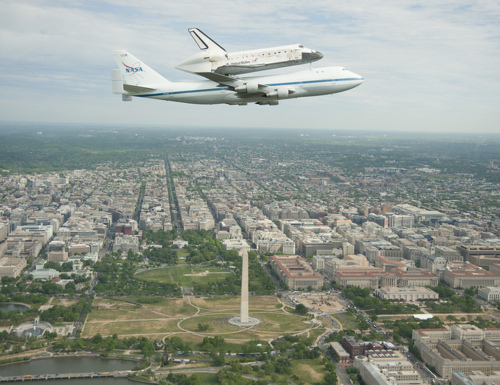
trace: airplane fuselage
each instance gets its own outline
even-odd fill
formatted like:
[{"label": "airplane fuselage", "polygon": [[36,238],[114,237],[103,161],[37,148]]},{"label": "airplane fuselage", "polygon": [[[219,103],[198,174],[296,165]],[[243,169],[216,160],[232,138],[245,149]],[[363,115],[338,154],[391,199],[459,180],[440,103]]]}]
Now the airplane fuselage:
[{"label": "airplane fuselage", "polygon": [[244,105],[248,103],[269,104],[278,104],[278,100],[324,95],[346,91],[359,85],[364,81],[362,77],[341,67],[326,67],[301,71],[288,74],[260,77],[247,77],[243,79],[246,84],[259,84],[259,92],[239,92],[215,82],[209,80],[196,82],[172,82],[154,85],[155,90],[150,92],[127,92],[126,95],[195,104],[225,104]]}]

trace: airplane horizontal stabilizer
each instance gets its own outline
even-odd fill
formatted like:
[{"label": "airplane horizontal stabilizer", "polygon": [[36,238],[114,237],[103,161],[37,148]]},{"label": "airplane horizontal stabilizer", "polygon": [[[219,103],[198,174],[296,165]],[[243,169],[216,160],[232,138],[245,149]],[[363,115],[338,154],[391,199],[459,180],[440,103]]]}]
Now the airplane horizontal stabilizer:
[{"label": "airplane horizontal stabilizer", "polygon": [[138,93],[155,91],[157,89],[146,87],[133,85],[127,84],[123,84],[123,89],[128,92]]}]

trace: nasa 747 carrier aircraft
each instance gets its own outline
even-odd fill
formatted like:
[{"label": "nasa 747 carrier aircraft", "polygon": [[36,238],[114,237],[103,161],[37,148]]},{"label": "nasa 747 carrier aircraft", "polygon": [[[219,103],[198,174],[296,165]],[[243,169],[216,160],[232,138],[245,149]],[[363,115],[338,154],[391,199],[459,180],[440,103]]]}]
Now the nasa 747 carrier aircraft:
[{"label": "nasa 747 carrier aircraft", "polygon": [[177,69],[196,74],[206,72],[212,72],[227,75],[235,75],[310,63],[321,59],[324,56],[320,52],[307,48],[299,44],[268,48],[236,52],[228,52],[200,30],[192,27],[189,31],[194,40],[202,51],[192,56],[185,60],[180,64],[176,66]]},{"label": "nasa 747 carrier aircraft", "polygon": [[122,94],[122,101],[130,101],[133,96],[138,97],[197,104],[215,104],[246,105],[251,102],[261,105],[277,105],[279,100],[331,94],[351,89],[363,83],[364,78],[341,67],[329,67],[310,69],[292,73],[279,75],[244,77],[228,76],[211,72],[201,72],[196,74],[203,76],[208,80],[193,82],[170,82],[137,58],[125,50],[115,50],[113,56],[119,68],[111,71],[113,93]]}]

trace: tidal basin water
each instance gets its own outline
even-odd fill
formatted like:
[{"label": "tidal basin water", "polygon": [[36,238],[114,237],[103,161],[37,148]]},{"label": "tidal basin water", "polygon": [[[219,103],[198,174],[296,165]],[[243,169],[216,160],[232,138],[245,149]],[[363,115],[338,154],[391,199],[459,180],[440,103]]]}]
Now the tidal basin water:
[{"label": "tidal basin water", "polygon": [[7,312],[19,310],[19,311],[23,312],[28,309],[28,306],[21,304],[13,303],[15,304],[9,303],[2,303],[4,304],[0,304],[0,311],[3,312]]},{"label": "tidal basin water", "polygon": [[[129,370],[136,366],[136,362],[121,360],[103,359],[96,357],[60,357],[58,358],[40,359],[31,361],[4,365],[0,366],[0,376],[14,376],[23,377],[27,375],[61,374],[66,373],[108,372],[121,371]],[[63,381],[71,385],[99,385],[104,383],[114,385],[131,385],[133,382],[125,378],[99,378],[97,379],[85,379],[65,380]],[[43,384],[62,383],[61,380],[50,380],[42,382]]]}]

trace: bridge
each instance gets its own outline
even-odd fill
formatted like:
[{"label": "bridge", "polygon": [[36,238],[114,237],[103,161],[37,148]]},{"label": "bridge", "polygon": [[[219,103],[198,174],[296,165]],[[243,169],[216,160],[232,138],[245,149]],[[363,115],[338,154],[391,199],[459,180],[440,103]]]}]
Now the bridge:
[{"label": "bridge", "polygon": [[45,374],[39,374],[16,376],[6,376],[0,377],[0,382],[14,382],[54,380],[72,379],[87,378],[97,378],[116,377],[114,378],[126,377],[129,375],[130,371],[115,371],[113,372],[91,372],[85,373]]}]

